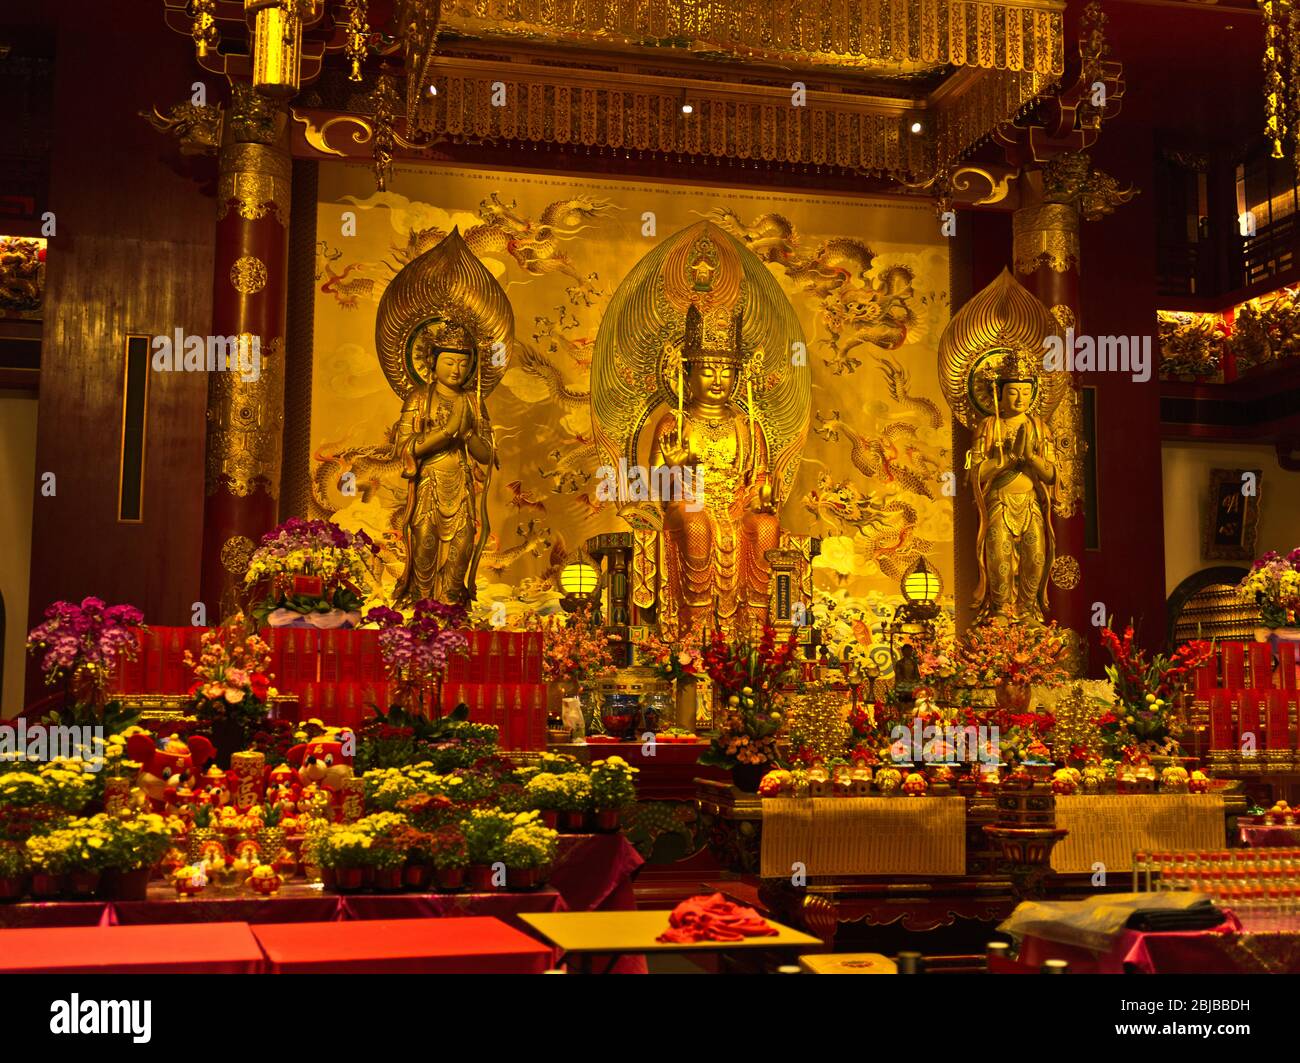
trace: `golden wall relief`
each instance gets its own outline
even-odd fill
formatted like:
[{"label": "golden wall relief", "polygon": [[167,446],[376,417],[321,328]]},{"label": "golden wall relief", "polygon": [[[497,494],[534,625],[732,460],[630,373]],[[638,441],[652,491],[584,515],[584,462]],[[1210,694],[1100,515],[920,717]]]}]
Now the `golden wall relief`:
[{"label": "golden wall relief", "polygon": [[[376,347],[376,313],[393,278],[455,231],[504,291],[514,318],[513,338],[476,356],[500,361],[498,382],[483,400],[493,439],[493,468],[486,480],[486,537],[475,574],[480,605],[501,599],[513,613],[557,602],[557,575],[590,536],[635,527],[617,463],[643,464],[681,451],[684,435],[746,481],[755,523],[782,535],[821,538],[814,580],[850,633],[853,620],[878,618],[893,605],[902,573],[923,554],[953,587],[950,427],[938,380],[935,351],[948,317],[948,249],[927,206],[878,200],[458,169],[397,168],[392,191],[375,194],[368,167],[340,163],[321,166],[318,224],[312,426],[312,513],[369,533],[383,545],[384,591],[391,597],[407,566],[403,520],[408,497],[400,443],[403,402]],[[623,285],[626,279],[662,259],[661,284]],[[680,520],[680,547],[695,542],[700,519]],[[627,447],[608,428],[624,414],[629,417]],[[698,302],[702,319],[688,330],[687,311]],[[749,547],[737,547],[736,560],[753,569]],[[617,386],[592,374],[621,373]],[[717,305],[699,296],[713,286]]]}]

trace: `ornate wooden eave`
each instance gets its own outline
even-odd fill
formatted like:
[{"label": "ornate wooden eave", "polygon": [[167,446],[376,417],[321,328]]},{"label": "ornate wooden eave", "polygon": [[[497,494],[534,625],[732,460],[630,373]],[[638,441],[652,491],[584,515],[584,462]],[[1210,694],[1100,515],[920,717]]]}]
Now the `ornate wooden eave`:
[{"label": "ornate wooden eave", "polygon": [[[329,102],[300,95],[295,143],[302,153],[365,155],[374,151],[381,176],[394,158],[418,158],[436,144],[546,145],[548,150],[610,150],[679,161],[685,157],[735,164],[832,168],[840,173],[917,184],[950,173],[981,145],[1052,92],[1065,68],[1062,0],[816,0],[796,6],[773,0],[400,0],[390,26],[371,28],[369,54],[387,57],[380,91],[356,89]],[[307,86],[347,44],[347,18],[357,10],[354,1],[321,0],[310,23],[304,22],[302,83]],[[242,5],[234,0],[209,0],[223,44],[199,59],[203,68],[241,77]],[[169,26],[188,34],[194,26],[188,0],[164,0]]]}]

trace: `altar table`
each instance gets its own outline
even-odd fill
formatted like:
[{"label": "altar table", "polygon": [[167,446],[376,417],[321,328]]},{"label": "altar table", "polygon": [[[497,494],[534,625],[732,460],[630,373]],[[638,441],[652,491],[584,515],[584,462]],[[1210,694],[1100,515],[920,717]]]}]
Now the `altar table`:
[{"label": "altar table", "polygon": [[351,974],[438,973],[442,974],[489,973],[531,974],[546,971],[553,963],[553,951],[533,938],[489,916],[453,919],[274,924],[259,925],[250,929],[265,955],[268,973],[340,973]]},{"label": "altar table", "polygon": [[823,798],[771,798],[762,801],[761,877],[788,879],[797,863],[808,877],[845,875],[958,876],[966,874],[966,803],[963,797],[831,797]]},{"label": "altar table", "polygon": [[263,953],[246,923],[230,922],[168,926],[31,928],[0,930],[0,974],[45,973],[76,974],[251,974],[263,970]]},{"label": "altar table", "polygon": [[1055,799],[1056,826],[1070,831],[1052,850],[1051,867],[1057,873],[1094,873],[1100,863],[1110,874],[1132,870],[1135,851],[1175,851],[1217,849],[1225,844],[1224,802],[1222,796],[1205,794],[1129,794],[1125,795],[1081,795],[1059,796]]},{"label": "altar table", "polygon": [[787,950],[820,948],[824,945],[820,939],[769,920],[767,924],[777,931],[776,936],[754,937],[736,941],[662,942],[656,939],[669,928],[670,911],[664,910],[650,911],[613,911],[522,914],[519,919],[556,947],[567,957],[576,960],[577,973],[594,973],[594,958],[647,954]]},{"label": "altar table", "polygon": [[196,897],[179,899],[172,888],[160,884],[152,886],[145,901],[19,903],[0,905],[0,926],[34,927],[171,925],[219,922],[278,923],[358,921],[453,917],[490,916],[513,922],[519,911],[565,911],[566,905],[557,889],[547,888],[524,892],[499,892],[440,894],[334,894],[303,883],[290,883],[275,897],[258,897],[245,892],[224,894],[208,891]]}]

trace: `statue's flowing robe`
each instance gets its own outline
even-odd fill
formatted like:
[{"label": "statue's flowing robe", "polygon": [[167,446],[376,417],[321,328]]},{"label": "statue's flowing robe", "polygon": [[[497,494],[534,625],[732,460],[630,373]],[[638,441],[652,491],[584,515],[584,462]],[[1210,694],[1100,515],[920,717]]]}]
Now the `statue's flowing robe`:
[{"label": "statue's flowing robe", "polygon": [[[660,595],[661,620],[685,634],[703,623],[720,623],[724,630],[745,633],[751,624],[763,624],[768,611],[770,569],[764,552],[779,546],[780,528],[776,512],[756,512],[752,507],[762,487],[771,483],[768,448],[761,425],[754,421],[752,441],[748,417],[738,413],[731,418],[731,430],[710,443],[702,427],[693,426],[688,412],[686,428],[705,467],[701,496],[664,501]],[[677,431],[676,414],[665,414],[655,426],[651,454],[661,455],[664,439]],[[683,479],[686,484],[701,483],[694,475]]]},{"label": "statue's flowing robe", "polygon": [[[393,446],[402,459],[402,475],[409,481],[407,502],[403,518],[403,537],[406,550],[406,566],[396,588],[395,602],[408,605],[425,598],[455,604],[472,598],[471,567],[475,557],[476,524],[474,511],[475,493],[474,464],[463,441],[420,460],[415,453],[417,438],[426,427],[441,428],[461,415],[462,405],[470,401],[463,393],[448,401],[437,394],[434,383],[412,390],[405,402],[396,429]],[[476,432],[480,423],[471,406]]]},{"label": "statue's flowing robe", "polygon": [[[1000,430],[1003,446],[1010,449],[1016,432],[994,417],[985,417],[977,426],[973,442],[970,469],[979,521],[977,548],[979,579],[974,598],[978,621],[1009,610],[1020,618],[1041,621],[1048,611],[1048,582],[1055,546],[1051,515],[1057,489],[1055,480],[1049,485],[1034,477],[1032,490],[1023,493],[1005,490],[1018,474],[1018,470],[1002,470],[982,490],[978,482],[980,463],[997,453],[996,440]],[[1029,446],[1040,445],[1042,458],[1055,465],[1055,455],[1050,431],[1041,419],[1029,414],[1025,420],[1030,430]]]}]

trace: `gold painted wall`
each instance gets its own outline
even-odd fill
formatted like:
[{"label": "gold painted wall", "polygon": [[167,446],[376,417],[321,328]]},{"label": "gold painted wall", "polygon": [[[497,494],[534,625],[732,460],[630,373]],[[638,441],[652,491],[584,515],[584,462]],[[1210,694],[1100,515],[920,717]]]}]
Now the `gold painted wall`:
[{"label": "gold painted wall", "polygon": [[35,497],[37,400],[35,396],[13,392],[0,394],[0,483],[5,488],[0,496],[0,567],[0,592],[4,599],[6,622],[4,644],[0,649],[4,662],[3,688],[0,692],[0,719],[15,716],[24,705],[24,680],[27,655],[25,648],[31,571],[32,518]]},{"label": "gold painted wall", "polygon": [[[406,489],[384,444],[401,406],[379,369],[374,346],[375,311],[385,286],[403,265],[438,242],[454,225],[504,288],[512,304],[521,350],[489,401],[502,459],[489,496],[492,538],[479,569],[480,599],[506,595],[543,600],[566,559],[593,533],[625,529],[610,504],[596,498],[598,457],[587,396],[590,359],[602,313],[623,276],[659,241],[705,217],[712,220],[764,260],[803,324],[812,372],[812,418],[802,464],[781,513],[784,529],[825,539],[816,577],[819,589],[880,614],[906,567],[923,552],[952,589],[952,501],[942,491],[941,473],[951,469],[949,415],[938,388],[935,348],[949,316],[948,250],[930,206],[889,200],[749,191],[679,183],[657,184],[497,171],[398,167],[389,193],[375,194],[371,168],[338,162],[320,169],[312,420],[312,512],[384,539],[388,586],[402,570],[395,530]],[[347,211],[355,212],[355,235],[343,235]],[[655,236],[644,235],[646,213],[654,214]],[[356,484],[353,496],[340,492],[340,482]]]}]

